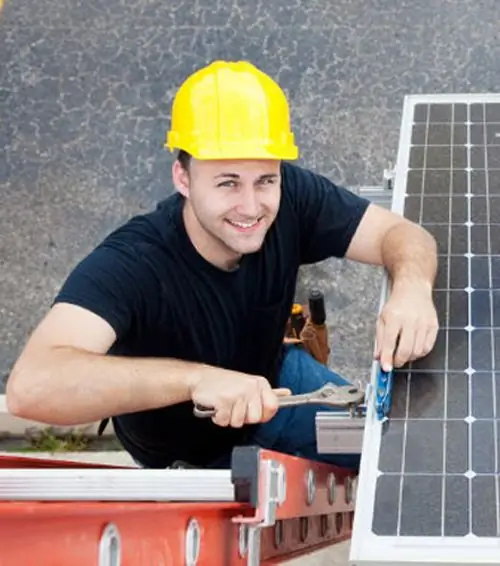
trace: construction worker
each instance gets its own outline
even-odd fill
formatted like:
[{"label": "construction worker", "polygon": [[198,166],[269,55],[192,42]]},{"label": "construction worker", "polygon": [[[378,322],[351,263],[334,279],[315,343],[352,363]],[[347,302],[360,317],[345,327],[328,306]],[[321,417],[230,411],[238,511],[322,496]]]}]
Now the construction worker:
[{"label": "construction worker", "polygon": [[[8,408],[14,415],[56,425],[76,425],[112,417],[116,434],[126,450],[143,467],[165,468],[178,459],[202,467],[226,467],[234,445],[253,444],[290,454],[356,467],[359,458],[317,454],[314,422],[317,407],[303,406],[278,410],[278,396],[313,391],[329,381],[344,385],[347,380],[326,368],[300,347],[283,344],[284,329],[293,303],[299,266],[337,257],[386,267],[391,278],[391,293],[379,316],[374,355],[387,370],[427,354],[434,346],[438,325],[432,294],[437,262],[435,241],[423,228],[338,186],[326,178],[292,162],[298,158],[286,95],[275,81],[250,63],[216,61],[193,73],[182,84],[174,100],[166,147],[176,152],[171,175],[175,191],[150,212],[133,217],[111,233],[71,271],[45,317],[31,335],[12,370],[6,389]],[[215,417],[204,420],[193,416],[194,403],[215,408]]]}]

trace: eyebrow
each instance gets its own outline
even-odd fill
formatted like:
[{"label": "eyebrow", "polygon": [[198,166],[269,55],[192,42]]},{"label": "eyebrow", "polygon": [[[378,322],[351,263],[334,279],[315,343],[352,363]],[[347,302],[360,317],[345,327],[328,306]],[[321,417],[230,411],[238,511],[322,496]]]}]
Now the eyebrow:
[{"label": "eyebrow", "polygon": [[217,175],[216,174],[215,179],[225,177],[235,178],[239,178],[239,175],[235,173],[221,173]]},{"label": "eyebrow", "polygon": [[[227,178],[227,177],[235,179],[239,179],[240,177],[241,176],[235,173],[225,172],[219,174],[215,176],[215,179],[224,177]],[[270,174],[264,174],[260,176],[257,180],[262,180],[272,178],[277,178],[278,176],[279,175],[272,173],[268,173]]]}]

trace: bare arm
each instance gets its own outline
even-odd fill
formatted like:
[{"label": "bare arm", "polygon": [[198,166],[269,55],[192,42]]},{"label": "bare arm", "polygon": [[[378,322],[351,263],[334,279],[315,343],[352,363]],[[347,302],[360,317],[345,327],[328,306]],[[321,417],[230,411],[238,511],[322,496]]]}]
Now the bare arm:
[{"label": "bare arm", "polygon": [[371,264],[384,266],[389,273],[392,285],[389,297],[378,318],[374,351],[374,357],[380,361],[384,369],[388,370],[395,366],[400,367],[429,353],[434,346],[439,326],[438,318],[433,299],[433,290],[437,269],[437,247],[435,239],[422,227],[376,205],[370,205],[353,238],[346,255],[350,259]]},{"label": "bare arm", "polygon": [[105,355],[115,340],[115,333],[109,324],[96,315],[82,308],[66,304],[56,304],[33,333],[16,363],[8,380],[6,390],[7,405],[10,412],[20,417],[56,425],[73,425],[91,422],[110,416],[170,405],[191,399],[192,390],[204,375],[224,371],[209,366],[172,359],[116,357]]},{"label": "bare arm", "polygon": [[431,292],[435,280],[437,268],[437,254],[436,243],[432,235],[418,225],[394,213],[372,203],[368,208],[348,249],[346,257],[353,260],[376,265],[384,266],[388,271],[394,286],[411,282],[421,284]]}]

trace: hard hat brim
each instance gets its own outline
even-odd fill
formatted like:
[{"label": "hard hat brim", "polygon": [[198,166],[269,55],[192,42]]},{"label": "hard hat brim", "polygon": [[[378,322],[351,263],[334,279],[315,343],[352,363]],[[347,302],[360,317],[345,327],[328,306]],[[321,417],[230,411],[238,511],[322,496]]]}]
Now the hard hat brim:
[{"label": "hard hat brim", "polygon": [[176,137],[173,132],[168,135],[165,147],[172,151],[176,149],[182,149],[198,160],[225,160],[248,159],[297,160],[299,155],[298,147],[292,142],[285,145],[254,143],[247,141],[233,143],[225,141],[222,147],[214,147],[209,145],[201,147],[193,143],[177,143]]}]

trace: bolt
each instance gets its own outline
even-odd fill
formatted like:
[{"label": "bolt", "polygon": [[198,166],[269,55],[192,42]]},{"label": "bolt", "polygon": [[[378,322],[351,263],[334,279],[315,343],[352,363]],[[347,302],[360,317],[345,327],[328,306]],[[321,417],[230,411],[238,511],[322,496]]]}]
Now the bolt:
[{"label": "bolt", "polygon": [[314,471],[311,469],[308,470],[307,479],[307,502],[309,506],[313,503],[316,491],[316,483]]},{"label": "bolt", "polygon": [[353,481],[351,477],[347,476],[344,483],[345,489],[345,500],[348,505],[352,502],[353,482]]},{"label": "bolt", "polygon": [[112,522],[106,525],[101,537],[99,551],[99,566],[120,566],[121,562],[121,543],[118,528]]},{"label": "bolt", "polygon": [[277,470],[278,476],[278,490],[277,494],[278,504],[280,505],[284,503],[286,499],[286,471],[285,467],[280,463]]},{"label": "bolt", "polygon": [[245,525],[240,525],[239,532],[239,553],[242,558],[247,555],[246,554],[248,549],[248,527]]},{"label": "bolt", "polygon": [[303,542],[306,540],[309,532],[309,518],[307,517],[302,517],[301,516],[299,525],[300,537],[300,541]]},{"label": "bolt", "polygon": [[321,515],[320,518],[320,536],[323,537],[326,535],[329,529],[329,525],[330,519],[328,515]]},{"label": "bolt", "polygon": [[196,519],[192,518],[189,522],[186,530],[185,541],[185,566],[196,566],[199,556],[201,542],[201,538],[199,525]]},{"label": "bolt", "polygon": [[336,533],[339,534],[342,532],[343,526],[343,514],[341,513],[337,513],[335,516]]},{"label": "bolt", "polygon": [[353,504],[356,500],[358,487],[358,476],[356,476],[352,481],[352,489],[351,496]]},{"label": "bolt", "polygon": [[284,526],[282,521],[278,520],[275,525],[274,532],[274,543],[276,548],[280,547],[283,541],[284,537]]},{"label": "bolt", "polygon": [[327,482],[328,496],[328,500],[330,505],[333,505],[335,501],[336,479],[334,474],[332,473],[331,472],[328,476]]}]

